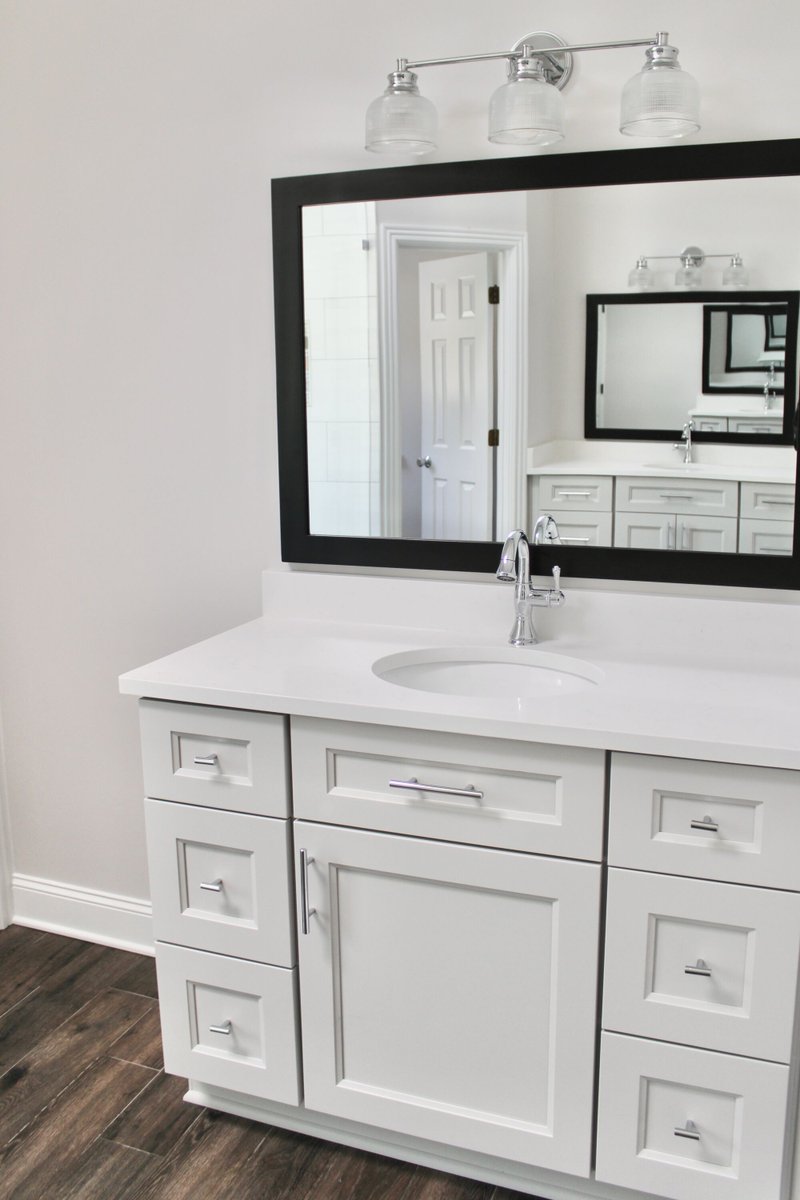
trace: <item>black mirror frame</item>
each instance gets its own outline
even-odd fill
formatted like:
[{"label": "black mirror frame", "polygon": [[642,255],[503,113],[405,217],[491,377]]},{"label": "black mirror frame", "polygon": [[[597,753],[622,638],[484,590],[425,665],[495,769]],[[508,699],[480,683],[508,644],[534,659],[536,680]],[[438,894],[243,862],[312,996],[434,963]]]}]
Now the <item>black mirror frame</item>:
[{"label": "black mirror frame", "polygon": [[[272,181],[273,252],[281,540],[283,560],[290,563],[486,573],[495,571],[501,550],[500,543],[446,542],[405,539],[316,536],[309,532],[302,258],[302,207],[308,205],[458,194],[738,178],[758,178],[800,175],[800,139],[782,139],[764,142],[705,144],[442,163],[276,179]],[[795,501],[793,555],[768,556],[586,547],[537,548],[535,570],[544,576],[557,563],[566,577],[792,589],[800,588],[800,516]]]},{"label": "black mirror frame", "polygon": [[[780,302],[785,306],[792,329],[797,329],[800,310],[800,291],[756,291],[736,292],[735,300],[731,293],[715,291],[693,291],[689,292],[608,293],[587,295],[586,300],[585,418],[585,438],[590,439],[672,441],[681,436],[681,429],[625,428],[598,425],[596,406],[596,380],[598,357],[598,313],[602,307],[617,304],[635,305],[696,303],[703,306],[703,327],[702,360],[698,365],[704,392],[716,395],[732,393],[760,394],[763,389],[752,387],[708,388],[708,331],[710,310],[726,309],[735,302],[746,312],[748,304]],[[784,370],[785,387],[783,429],[779,434],[693,433],[693,441],[740,445],[792,445],[796,395],[797,339],[787,348]],[[784,386],[778,390],[784,395]]]}]

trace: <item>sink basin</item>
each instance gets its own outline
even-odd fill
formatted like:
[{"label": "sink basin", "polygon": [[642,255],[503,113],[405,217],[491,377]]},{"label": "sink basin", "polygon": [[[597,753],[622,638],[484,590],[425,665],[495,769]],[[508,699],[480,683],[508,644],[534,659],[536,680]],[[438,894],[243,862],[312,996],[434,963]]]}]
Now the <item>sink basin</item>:
[{"label": "sink basin", "polygon": [[718,466],[709,465],[696,462],[688,463],[683,463],[679,461],[671,460],[660,462],[651,462],[643,464],[646,468],[661,471],[705,475],[709,476],[719,474],[723,469]]},{"label": "sink basin", "polygon": [[374,674],[392,684],[425,692],[457,696],[491,698],[537,698],[567,694],[584,690],[601,682],[604,673],[589,663],[536,649],[508,646],[498,647],[424,649],[398,653],[381,658],[372,665]]}]

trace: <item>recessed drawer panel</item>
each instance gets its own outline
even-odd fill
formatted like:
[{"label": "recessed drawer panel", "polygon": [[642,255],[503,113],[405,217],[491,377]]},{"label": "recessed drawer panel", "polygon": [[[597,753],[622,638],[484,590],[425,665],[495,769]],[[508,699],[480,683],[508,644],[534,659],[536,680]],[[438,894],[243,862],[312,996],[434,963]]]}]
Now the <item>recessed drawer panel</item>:
[{"label": "recessed drawer panel", "polygon": [[738,485],[735,481],[672,477],[656,478],[619,476],[617,480],[616,510],[657,512],[662,511],[688,514],[697,513],[736,517],[738,513]]},{"label": "recessed drawer panel", "polygon": [[605,1029],[788,1063],[791,1052],[800,941],[800,894],[622,870],[609,870],[603,1021]]},{"label": "recessed drawer panel", "polygon": [[610,512],[612,504],[613,476],[558,476],[540,475],[535,478],[535,507],[534,517],[543,511],[598,510]]},{"label": "recessed drawer panel", "polygon": [[598,860],[602,854],[604,752],[523,742],[292,717],[293,773],[296,816],[317,821],[554,855]]},{"label": "recessed drawer panel", "polygon": [[747,518],[766,518],[793,521],[795,497],[795,487],[789,484],[742,482],[741,487],[741,516]]},{"label": "recessed drawer panel", "polygon": [[800,836],[800,773],[786,770],[618,753],[612,753],[609,862],[616,866],[796,890],[800,890],[800,871],[796,850]]},{"label": "recessed drawer panel", "polygon": [[200,1082],[290,1104],[298,1104],[301,1098],[297,1027],[296,971],[158,943],[156,961],[166,1071]]},{"label": "recessed drawer panel", "polygon": [[145,791],[148,796],[223,809],[285,817],[289,811],[287,719],[280,715],[148,700],[141,700],[140,705]]},{"label": "recessed drawer panel", "polygon": [[601,1058],[596,1179],[652,1194],[682,1200],[780,1200],[789,1068],[785,1066],[663,1043],[605,1033],[601,1036]]},{"label": "recessed drawer panel", "polygon": [[791,555],[793,551],[793,543],[794,525],[792,520],[742,519],[739,523],[739,553],[756,554]]},{"label": "recessed drawer panel", "polygon": [[154,933],[157,939],[288,967],[294,963],[293,904],[290,889],[290,827],[288,821],[149,799],[144,801],[153,906]]}]

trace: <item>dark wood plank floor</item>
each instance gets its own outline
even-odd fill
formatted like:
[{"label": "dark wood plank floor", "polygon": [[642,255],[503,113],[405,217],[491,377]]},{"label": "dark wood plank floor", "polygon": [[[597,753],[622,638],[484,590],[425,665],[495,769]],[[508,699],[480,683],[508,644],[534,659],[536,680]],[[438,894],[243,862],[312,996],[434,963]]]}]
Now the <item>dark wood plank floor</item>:
[{"label": "dark wood plank floor", "polygon": [[520,1194],[338,1146],[183,1103],[186,1082],[163,1072],[154,963],[151,958],[14,925],[0,932],[0,1200],[236,1200],[525,1200]]}]

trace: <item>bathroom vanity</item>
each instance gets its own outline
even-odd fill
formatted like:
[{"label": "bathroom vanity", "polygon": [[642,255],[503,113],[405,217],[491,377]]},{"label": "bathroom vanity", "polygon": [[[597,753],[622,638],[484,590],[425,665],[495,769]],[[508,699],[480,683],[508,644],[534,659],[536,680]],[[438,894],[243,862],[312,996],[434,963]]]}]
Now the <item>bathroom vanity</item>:
[{"label": "bathroom vanity", "polygon": [[[690,625],[678,656],[668,619],[645,654],[606,600],[607,626],[600,642],[588,629],[580,592],[568,593],[568,607],[537,618],[552,636],[539,647],[507,647],[512,590],[497,584],[279,574],[268,578],[265,618],[122,676],[122,691],[140,697],[148,843],[166,1069],[190,1080],[186,1100],[557,1200],[664,1196],[682,1200],[798,1200],[800,1186],[792,1174],[797,1105],[797,976],[800,959],[800,757],[795,728],[796,681],[784,658],[764,648],[759,672],[732,666],[708,629],[705,602],[688,600]],[[348,620],[320,620],[320,603]]]}]

